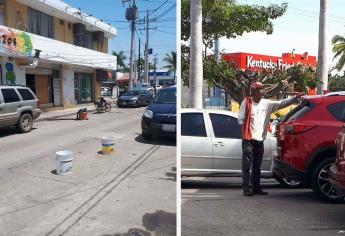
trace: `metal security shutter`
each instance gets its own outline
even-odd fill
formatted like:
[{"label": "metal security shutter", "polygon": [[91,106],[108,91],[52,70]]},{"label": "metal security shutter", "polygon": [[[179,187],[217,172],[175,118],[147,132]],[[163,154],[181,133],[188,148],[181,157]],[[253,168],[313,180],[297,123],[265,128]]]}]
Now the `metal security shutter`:
[{"label": "metal security shutter", "polygon": [[54,106],[61,106],[61,82],[60,71],[58,70],[53,70],[52,76],[53,78],[53,86],[54,102]]}]

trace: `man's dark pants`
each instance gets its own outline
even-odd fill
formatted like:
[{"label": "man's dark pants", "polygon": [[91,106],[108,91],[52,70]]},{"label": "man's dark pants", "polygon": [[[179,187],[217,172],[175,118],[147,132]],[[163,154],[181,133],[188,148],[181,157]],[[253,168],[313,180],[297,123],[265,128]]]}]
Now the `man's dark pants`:
[{"label": "man's dark pants", "polygon": [[[251,179],[252,187],[252,191],[255,192],[259,190],[260,188],[260,184],[261,166],[264,150],[264,148],[263,141],[249,140],[242,140],[242,149],[243,153],[242,164],[243,186],[244,191],[245,190],[249,190],[250,188],[250,181]],[[250,179],[250,176],[250,167],[252,167],[252,175]]]}]

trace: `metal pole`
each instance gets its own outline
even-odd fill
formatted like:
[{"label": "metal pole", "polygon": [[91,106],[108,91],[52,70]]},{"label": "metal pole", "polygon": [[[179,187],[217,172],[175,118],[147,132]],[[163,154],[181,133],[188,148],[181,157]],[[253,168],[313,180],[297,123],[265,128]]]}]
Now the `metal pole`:
[{"label": "metal pole", "polygon": [[140,84],[142,82],[140,78],[141,70],[141,63],[140,59],[141,61],[140,49],[140,45],[141,41],[139,37],[139,41],[138,54],[138,56],[139,54],[137,63],[138,71],[138,81],[140,81]]},{"label": "metal pole", "polygon": [[[129,82],[129,89],[131,90],[133,87],[133,80],[134,58],[134,46],[135,34],[134,36],[135,30],[135,18],[134,16],[131,20],[131,43],[130,60],[130,65]],[[132,6],[130,7],[134,8],[135,6],[135,0],[132,1]]]},{"label": "metal pole", "polygon": [[157,79],[156,76],[156,66],[157,62],[158,58],[157,60],[157,55],[155,55],[154,58],[154,95],[156,95],[157,80],[155,79]]},{"label": "metal pole", "polygon": [[149,10],[147,10],[146,23],[146,35],[145,52],[145,82],[148,83],[149,81],[149,64],[148,60],[149,40]]},{"label": "metal pole", "polygon": [[317,94],[323,94],[323,91],[327,90],[328,86],[328,78],[327,51],[327,16],[328,0],[320,0],[320,5],[319,26],[319,39],[318,60],[318,79],[322,81],[322,83],[318,83],[317,88]]}]

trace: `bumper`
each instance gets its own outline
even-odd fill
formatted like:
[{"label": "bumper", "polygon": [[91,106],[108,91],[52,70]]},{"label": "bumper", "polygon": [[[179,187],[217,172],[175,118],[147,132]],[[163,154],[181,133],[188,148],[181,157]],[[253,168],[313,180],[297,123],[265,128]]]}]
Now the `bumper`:
[{"label": "bumper", "polygon": [[273,172],[277,177],[283,178],[283,177],[288,179],[290,180],[294,180],[301,181],[305,183],[307,179],[307,174],[294,168],[287,163],[280,160],[274,159],[274,163]]},{"label": "bumper", "polygon": [[42,110],[40,109],[36,109],[34,110],[33,111],[33,119],[37,119],[42,113]]},{"label": "bumper", "polygon": [[330,181],[334,188],[341,192],[345,193],[345,173],[340,173],[338,172],[335,164],[331,166],[329,170],[330,172]]},{"label": "bumper", "polygon": [[[159,124],[151,122],[151,120],[146,118],[142,118],[141,127],[142,125],[142,132],[147,134],[156,135],[161,135],[176,136],[176,124]],[[172,129],[170,130],[165,129],[164,125],[175,126],[175,128],[173,131]]]},{"label": "bumper", "polygon": [[130,101],[117,101],[117,105],[119,106],[126,107],[132,107],[136,106],[136,100],[132,101],[132,100]]}]

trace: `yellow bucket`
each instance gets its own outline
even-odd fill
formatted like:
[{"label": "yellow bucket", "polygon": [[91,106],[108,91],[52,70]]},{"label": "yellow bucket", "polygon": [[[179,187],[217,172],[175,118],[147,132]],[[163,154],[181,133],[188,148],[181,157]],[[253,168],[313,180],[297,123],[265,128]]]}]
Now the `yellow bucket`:
[{"label": "yellow bucket", "polygon": [[109,155],[113,153],[114,147],[114,139],[111,137],[102,137],[102,153],[106,155]]}]

